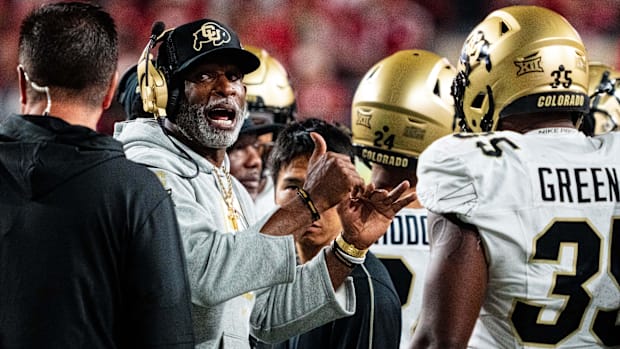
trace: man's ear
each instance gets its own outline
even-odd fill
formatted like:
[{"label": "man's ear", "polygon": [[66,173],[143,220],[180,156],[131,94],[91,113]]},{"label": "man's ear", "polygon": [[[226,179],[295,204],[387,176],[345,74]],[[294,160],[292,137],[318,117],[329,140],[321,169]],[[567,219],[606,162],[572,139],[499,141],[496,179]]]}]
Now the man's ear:
[{"label": "man's ear", "polygon": [[108,87],[106,94],[102,103],[102,106],[103,110],[107,110],[110,106],[112,102],[114,99],[117,86],[119,78],[119,74],[117,70],[113,76]]}]

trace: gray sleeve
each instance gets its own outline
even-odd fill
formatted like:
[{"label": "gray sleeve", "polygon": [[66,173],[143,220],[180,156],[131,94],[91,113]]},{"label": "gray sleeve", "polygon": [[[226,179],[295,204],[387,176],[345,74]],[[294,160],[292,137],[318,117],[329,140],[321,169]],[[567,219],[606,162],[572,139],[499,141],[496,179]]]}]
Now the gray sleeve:
[{"label": "gray sleeve", "polygon": [[251,328],[252,334],[264,342],[271,343],[278,342],[343,317],[352,315],[355,310],[355,293],[352,279],[348,278],[337,291],[333,289],[326,264],[324,250],[313,259],[304,265],[297,267],[295,281],[292,283],[276,286],[257,292],[256,302],[251,317]]},{"label": "gray sleeve", "polygon": [[186,256],[193,303],[204,306],[212,306],[251,291],[279,284],[292,282],[295,276],[295,248],[292,236],[277,237],[260,234],[259,229],[264,222],[255,223],[247,229],[233,234],[220,230],[225,224],[216,204],[219,193],[209,190],[207,183],[190,184],[187,180],[165,171],[156,170],[160,179],[164,178],[165,187],[170,190],[174,202]]}]

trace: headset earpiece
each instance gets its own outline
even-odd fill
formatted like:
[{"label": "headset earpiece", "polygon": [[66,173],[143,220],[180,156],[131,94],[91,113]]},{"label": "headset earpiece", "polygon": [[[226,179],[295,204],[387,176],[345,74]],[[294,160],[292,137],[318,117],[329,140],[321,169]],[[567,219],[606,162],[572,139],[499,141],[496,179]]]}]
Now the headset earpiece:
[{"label": "headset earpiece", "polygon": [[166,110],[169,119],[173,122],[175,122],[175,118],[178,111],[179,101],[181,94],[181,89],[177,84],[174,86],[169,86],[168,95],[168,101]]},{"label": "headset earpiece", "polygon": [[167,86],[164,74],[155,68],[155,67],[151,61],[151,55],[147,52],[146,58],[141,58],[137,65],[138,73],[139,89],[144,111],[148,113],[152,113],[156,118],[166,118],[166,109],[168,98]]},{"label": "headset earpiece", "polygon": [[165,34],[172,29],[164,31],[164,24],[161,22],[155,22],[152,29],[151,37],[141,56],[137,65],[138,87],[142,101],[144,111],[148,113],[152,113],[156,119],[162,119],[167,116],[166,109],[168,102],[168,89],[165,74],[161,71],[153,64],[152,57],[150,52],[157,42],[161,41]]}]

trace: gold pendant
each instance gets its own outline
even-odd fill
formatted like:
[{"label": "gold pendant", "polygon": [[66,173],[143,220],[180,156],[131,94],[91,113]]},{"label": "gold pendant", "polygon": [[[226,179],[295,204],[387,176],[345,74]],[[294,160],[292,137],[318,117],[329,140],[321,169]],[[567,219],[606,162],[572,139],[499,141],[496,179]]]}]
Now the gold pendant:
[{"label": "gold pendant", "polygon": [[238,231],[238,224],[236,216],[233,210],[229,210],[229,214],[228,217],[230,222],[232,226],[234,231]]}]

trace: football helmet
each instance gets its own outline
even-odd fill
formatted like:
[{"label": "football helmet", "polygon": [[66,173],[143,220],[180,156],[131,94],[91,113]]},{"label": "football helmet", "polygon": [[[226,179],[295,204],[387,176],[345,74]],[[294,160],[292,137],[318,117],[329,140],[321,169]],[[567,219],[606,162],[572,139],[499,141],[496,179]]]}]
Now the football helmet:
[{"label": "football helmet", "polygon": [[589,87],[588,91],[590,96],[590,111],[589,116],[594,120],[594,134],[602,134],[618,130],[618,126],[620,122],[620,72],[614,69],[610,66],[599,62],[590,62],[589,67]]},{"label": "football helmet", "polygon": [[248,105],[248,110],[255,123],[259,124],[266,123],[286,123],[294,120],[294,116],[296,111],[295,96],[290,81],[288,73],[282,64],[265,50],[254,46],[248,45],[244,48],[259,57],[260,65],[258,69],[244,76],[243,81],[247,88],[246,98]]},{"label": "football helmet", "polygon": [[510,115],[548,111],[561,111],[576,112],[581,115],[589,110],[589,104],[587,92],[588,82],[588,67],[585,47],[578,33],[566,19],[554,11],[539,6],[511,6],[492,12],[470,32],[465,41],[457,65],[458,73],[454,81],[452,90],[455,100],[455,111],[461,130],[478,132],[495,130],[500,119]]},{"label": "football helmet", "polygon": [[351,118],[352,140],[357,154],[363,161],[401,168],[413,169],[420,153],[431,143],[439,137],[452,133],[454,121],[453,99],[450,93],[451,83],[457,71],[447,59],[428,51],[416,49],[399,51],[383,59],[370,68],[358,85],[353,98]]}]

